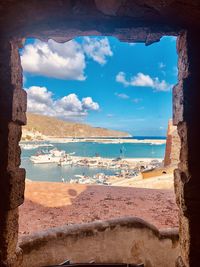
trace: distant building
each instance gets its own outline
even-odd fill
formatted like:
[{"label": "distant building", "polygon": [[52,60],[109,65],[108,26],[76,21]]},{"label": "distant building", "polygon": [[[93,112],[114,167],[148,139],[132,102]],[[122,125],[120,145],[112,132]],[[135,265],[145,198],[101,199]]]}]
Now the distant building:
[{"label": "distant building", "polygon": [[168,125],[167,135],[166,146],[164,162],[164,166],[166,167],[167,166],[177,165],[179,161],[180,153],[180,138],[177,131],[177,127],[172,124],[172,120],[169,120]]}]

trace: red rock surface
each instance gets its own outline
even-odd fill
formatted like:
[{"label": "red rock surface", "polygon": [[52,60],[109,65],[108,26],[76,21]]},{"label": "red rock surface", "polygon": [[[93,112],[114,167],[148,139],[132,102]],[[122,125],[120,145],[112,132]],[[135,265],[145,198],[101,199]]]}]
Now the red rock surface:
[{"label": "red rock surface", "polygon": [[20,208],[20,213],[19,228],[20,234],[27,234],[42,230],[67,224],[83,223],[100,220],[123,217],[126,216],[134,216],[139,217],[153,224],[159,228],[178,227],[178,210],[175,201],[175,196],[173,190],[165,190],[145,189],[122,187],[96,186],[65,184],[61,183],[39,182],[28,182],[26,185],[25,200],[24,204]]}]

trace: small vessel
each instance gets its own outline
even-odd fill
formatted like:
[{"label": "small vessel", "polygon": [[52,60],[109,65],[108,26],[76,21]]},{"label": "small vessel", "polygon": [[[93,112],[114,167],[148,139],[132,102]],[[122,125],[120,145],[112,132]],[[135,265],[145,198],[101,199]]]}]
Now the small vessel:
[{"label": "small vessel", "polygon": [[52,163],[58,163],[64,158],[66,154],[63,150],[61,151],[55,148],[55,149],[50,150],[49,153],[44,153],[46,152],[42,151],[41,152],[36,154],[36,155],[30,157],[31,162],[33,162],[35,164]]},{"label": "small vessel", "polygon": [[80,175],[76,174],[78,175],[73,175],[77,178],[82,178],[80,179],[84,178],[84,175]]},{"label": "small vessel", "polygon": [[52,154],[38,154],[40,155],[32,156],[30,158],[31,162],[36,163],[34,164],[50,163],[55,163],[59,162],[60,158],[52,156]]},{"label": "small vessel", "polygon": [[37,144],[22,144],[20,145],[22,149],[26,150],[30,150],[38,148],[40,146]]},{"label": "small vessel", "polygon": [[29,150],[36,149],[40,147],[53,147],[53,146],[52,144],[42,143],[29,143],[25,144],[23,143],[19,145],[21,146],[21,148],[25,150]]},{"label": "small vessel", "polygon": [[58,157],[64,157],[66,154],[67,153],[63,150],[59,150],[56,148],[53,149],[49,151],[50,153],[51,154],[53,155],[51,156]]}]

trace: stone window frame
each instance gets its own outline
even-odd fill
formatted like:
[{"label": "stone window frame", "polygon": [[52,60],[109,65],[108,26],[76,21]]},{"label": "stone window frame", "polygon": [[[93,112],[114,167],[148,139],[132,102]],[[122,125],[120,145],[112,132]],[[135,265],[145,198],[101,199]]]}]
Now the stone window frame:
[{"label": "stone window frame", "polygon": [[[180,257],[177,260],[177,266],[198,266],[200,239],[200,235],[198,230],[200,219],[199,209],[200,207],[200,199],[199,188],[200,190],[198,153],[200,149],[200,145],[198,141],[199,110],[200,106],[198,102],[199,97],[198,86],[200,79],[198,73],[198,69],[200,58],[200,53],[198,45],[198,41],[199,29],[193,28],[184,29],[176,26],[157,25],[150,22],[143,22],[139,25],[130,26],[130,19],[120,20],[120,17],[110,22],[106,21],[107,17],[103,16],[103,23],[98,24],[99,18],[93,17],[84,24],[80,19],[79,23],[69,21],[64,23],[62,18],[57,21],[53,18],[54,25],[50,21],[52,18],[50,13],[44,23],[38,27],[37,22],[34,26],[21,27],[21,30],[8,29],[8,33],[3,31],[3,39],[1,39],[0,54],[0,78],[1,82],[0,93],[0,108],[1,112],[0,123],[0,150],[3,156],[0,162],[0,230],[1,228],[0,239],[1,248],[0,253],[0,260],[1,266],[16,266],[16,260],[19,259],[23,252],[17,247],[18,235],[18,207],[24,202],[25,176],[25,170],[20,168],[20,150],[19,143],[21,136],[21,126],[26,124],[26,93],[22,88],[22,71],[19,54],[19,50],[23,45],[24,38],[32,37],[44,40],[52,39],[56,41],[63,42],[70,40],[77,36],[99,35],[116,37],[120,40],[130,42],[143,42],[148,45],[154,42],[159,41],[162,36],[167,35],[178,36],[177,44],[178,60],[178,83],[173,89],[173,124],[177,125],[178,131],[181,141],[180,162],[175,172],[175,187],[176,199],[179,210]],[[80,14],[80,10],[75,9],[74,14]]]}]

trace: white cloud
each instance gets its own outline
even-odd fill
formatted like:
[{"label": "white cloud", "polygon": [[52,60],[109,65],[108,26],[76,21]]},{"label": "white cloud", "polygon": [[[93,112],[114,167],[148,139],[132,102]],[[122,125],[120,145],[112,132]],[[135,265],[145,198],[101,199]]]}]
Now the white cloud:
[{"label": "white cloud", "polygon": [[33,86],[26,90],[27,92],[28,107],[28,111],[35,113],[39,113],[41,114],[48,115],[52,116],[53,114],[52,113],[53,111],[51,107],[53,106],[52,94],[50,91],[49,93],[47,89],[48,88],[42,87]]},{"label": "white cloud", "polygon": [[84,37],[82,43],[79,43],[74,40],[69,41],[65,43],[58,43],[50,39],[48,42],[43,42],[38,40],[31,44],[26,44],[22,52],[21,57],[22,66],[24,71],[32,74],[39,75],[61,79],[70,80],[85,80],[86,78],[84,71],[86,67],[86,63],[85,56],[91,58],[95,61],[102,65],[106,64],[106,58],[113,55],[109,42],[107,38],[94,38]]},{"label": "white cloud", "polygon": [[111,57],[113,54],[108,40],[105,36],[105,38],[95,38],[85,37],[82,45],[84,51],[87,56],[102,65],[104,65],[106,62],[106,57]]},{"label": "white cloud", "polygon": [[70,94],[54,101],[53,97],[53,93],[45,87],[41,87],[33,86],[26,90],[28,98],[28,111],[33,113],[37,113],[45,115],[58,117],[64,119],[79,119],[88,115],[88,111],[95,111],[99,110],[99,104],[93,101],[91,97],[86,97],[80,100],[76,94]]},{"label": "white cloud", "polygon": [[165,80],[161,80],[161,82],[158,77],[153,78],[148,75],[144,74],[140,72],[130,78],[130,80],[127,80],[124,72],[119,72],[116,76],[116,81],[123,84],[125,86],[132,86],[145,87],[149,87],[154,89],[158,91],[167,91],[171,89],[171,85],[169,85]]},{"label": "white cloud", "polygon": [[99,110],[99,104],[95,102],[94,103],[91,97],[85,97],[87,98],[83,98],[82,101],[82,107],[83,109],[94,110]]},{"label": "white cloud", "polygon": [[137,73],[137,75],[131,78],[130,85],[134,86],[145,87],[143,86],[148,87],[154,87],[154,82],[152,78],[148,75],[146,75],[142,73]]},{"label": "white cloud", "polygon": [[36,43],[26,45],[22,53],[21,58],[22,66],[24,71],[34,74],[39,75],[56,78],[65,79],[84,80],[85,78],[84,74],[84,70],[86,66],[85,61],[85,57],[80,45],[75,41],[73,40],[63,44],[59,44],[52,40],[50,40],[46,43],[39,41],[34,42]]},{"label": "white cloud", "polygon": [[129,86],[130,84],[126,79],[125,73],[123,72],[119,72],[116,76],[116,81],[123,84],[125,86]]},{"label": "white cloud", "polygon": [[115,93],[116,96],[122,99],[129,99],[129,96],[123,93]]}]

